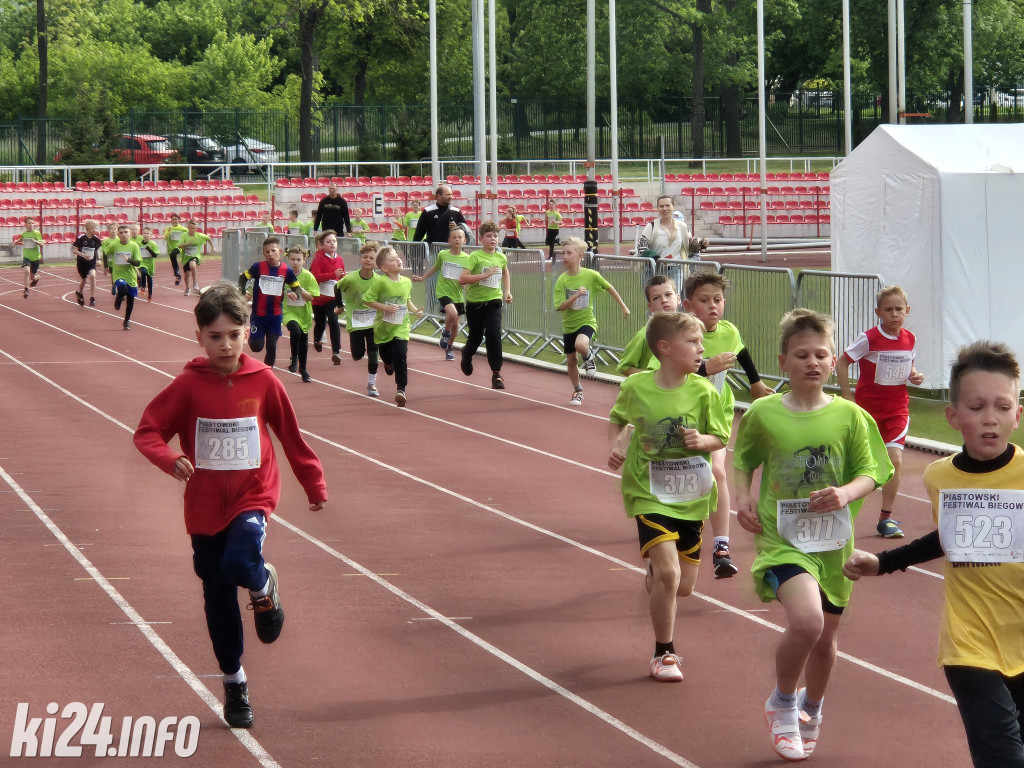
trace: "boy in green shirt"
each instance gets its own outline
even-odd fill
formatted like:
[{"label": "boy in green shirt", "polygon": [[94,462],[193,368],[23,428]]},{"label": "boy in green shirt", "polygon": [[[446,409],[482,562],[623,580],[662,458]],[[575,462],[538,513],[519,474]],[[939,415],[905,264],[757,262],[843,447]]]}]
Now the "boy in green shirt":
[{"label": "boy in green shirt", "polygon": [[379,393],[375,383],[378,366],[378,350],[374,340],[374,328],[377,312],[365,304],[364,297],[376,281],[383,279],[381,275],[375,272],[376,259],[379,248],[374,240],[360,247],[360,269],[356,272],[347,274],[336,282],[335,286],[338,308],[334,311],[346,314],[346,328],[350,342],[350,349],[354,362],[366,355],[368,362],[367,396],[378,397]]},{"label": "boy in green shirt", "polygon": [[557,210],[552,200],[546,200],[546,209],[544,214],[546,225],[546,236],[545,243],[548,247],[549,251],[549,260],[554,261],[554,251],[555,245],[559,244],[559,233],[562,220],[562,216]]},{"label": "boy in green shirt", "polygon": [[459,316],[465,314],[465,305],[463,288],[459,281],[463,270],[468,268],[469,256],[463,250],[466,239],[465,231],[457,226],[449,232],[449,248],[439,252],[434,264],[425,274],[410,278],[415,282],[425,281],[437,271],[441,273],[435,284],[435,295],[444,314],[445,324],[438,344],[445,352],[445,360],[454,360],[453,344],[459,330]]},{"label": "boy in green shirt", "polygon": [[179,285],[181,278],[178,259],[180,253],[180,249],[179,245],[181,240],[188,232],[188,228],[180,225],[180,216],[176,213],[171,213],[170,218],[171,226],[166,229],[164,234],[166,240],[169,259],[172,266],[175,278],[175,285]]},{"label": "boy in green shirt", "polygon": [[133,311],[135,298],[138,294],[136,269],[141,263],[140,246],[130,238],[131,231],[128,224],[124,223],[117,226],[118,240],[107,247],[104,252],[106,260],[109,264],[115,298],[114,309],[119,311],[123,302],[126,308],[123,324],[123,330],[130,330],[129,322]]},{"label": "boy in green shirt", "polygon": [[393,217],[392,221],[399,228],[392,232],[392,239],[399,241],[404,241],[411,240],[417,226],[422,210],[422,203],[419,199],[410,201],[410,209],[403,215],[399,217]]},{"label": "boy in green shirt", "polygon": [[366,241],[366,234],[369,230],[369,226],[365,220],[361,217],[362,213],[361,209],[351,209],[351,217],[350,219],[352,226],[351,234],[360,240],[360,245],[364,245]]},{"label": "boy in green shirt", "polygon": [[151,238],[151,231],[150,227],[144,227],[141,235],[132,239],[139,244],[141,260],[139,271],[140,288],[147,293],[147,301],[152,302],[153,282],[153,276],[155,272],[155,259],[159,254],[159,247]]},{"label": "boy in green shirt", "polygon": [[362,298],[367,307],[377,310],[378,318],[374,326],[374,341],[378,348],[387,373],[394,374],[397,390],[394,400],[399,407],[405,407],[407,400],[405,391],[408,379],[407,354],[410,333],[409,312],[422,318],[423,310],[416,307],[411,300],[412,281],[401,274],[403,264],[401,258],[393,248],[386,246],[377,251],[376,264],[384,273],[383,278],[376,280]]},{"label": "boy in green shirt", "polygon": [[[822,390],[834,368],[833,320],[806,309],[790,311],[781,321],[780,367],[789,377],[789,392],[755,400],[738,425],[731,475],[739,525],[755,534],[756,558],[751,568],[757,593],[765,603],[778,599],[785,611],[787,627],[775,649],[776,684],[763,709],[774,751],[786,760],[803,760],[815,750],[820,728],[821,707],[836,654],[838,628],[853,585],[842,574],[843,563],[853,551],[853,520],[863,498],[892,477],[893,468],[875,422],[862,408],[840,397],[828,395]],[[759,493],[755,499],[751,487],[754,471],[763,466]],[[806,688],[797,690],[802,677],[806,678]]]},{"label": "boy in green shirt", "polygon": [[291,235],[297,235],[297,234],[309,236],[313,222],[304,223],[299,220],[299,213],[298,209],[293,209],[289,211],[289,218],[287,222],[287,232]]},{"label": "boy in green shirt", "polygon": [[562,316],[563,345],[567,360],[567,371],[574,390],[569,406],[580,406],[583,401],[583,390],[581,385],[577,358],[582,358],[585,373],[592,374],[596,371],[595,355],[591,349],[591,343],[598,327],[591,298],[597,290],[608,292],[619,304],[624,319],[629,317],[630,311],[614,287],[597,271],[581,267],[581,263],[586,250],[586,243],[577,237],[568,238],[563,247],[562,256],[566,271],[557,278],[554,289],[554,307]]},{"label": "boy in green shirt", "polygon": [[22,265],[24,269],[24,286],[23,297],[27,299],[29,295],[29,288],[37,285],[38,281],[37,273],[42,260],[42,254],[41,249],[44,244],[43,237],[40,231],[35,228],[35,219],[31,217],[25,217],[25,231],[21,234],[22,250]]},{"label": "boy in green shirt", "polygon": [[[298,371],[303,382],[311,382],[307,369],[308,336],[313,316],[311,303],[301,296],[297,297],[290,293],[284,299],[282,311],[282,320],[290,335],[291,356],[288,370],[293,373]],[[311,297],[319,296],[319,287],[315,278],[304,266],[308,253],[303,247],[297,245],[289,248],[287,252],[287,262],[297,279],[299,286]]]},{"label": "boy in green shirt", "polygon": [[466,286],[466,313],[468,333],[461,355],[461,370],[467,377],[473,374],[473,357],[482,341],[486,340],[486,352],[492,375],[492,389],[506,389],[501,372],[503,362],[501,321],[502,303],[512,303],[512,297],[507,259],[497,248],[499,227],[489,220],[480,225],[479,235],[482,248],[470,254],[469,262],[459,278],[460,285]]},{"label": "boy in green shirt", "polygon": [[716,488],[708,454],[727,445],[731,423],[712,384],[696,374],[702,358],[701,323],[686,313],[660,313],[651,318],[647,331],[649,346],[662,363],[659,370],[638,373],[625,379],[610,415],[608,467],[622,470],[621,486],[626,514],[636,521],[642,557],[648,560],[646,583],[650,594],[649,607],[656,643],[649,674],[657,681],[678,682],[684,678],[674,644],[676,598],[691,595],[697,578],[703,525],[716,503]]},{"label": "boy in green shirt", "polygon": [[[625,348],[616,369],[618,373],[626,377],[645,370],[655,370],[659,367],[647,343],[645,325],[635,335]],[[654,275],[645,285],[648,312],[652,315],[662,312],[680,312],[681,302],[674,281],[666,275]]]},{"label": "boy in green shirt", "polygon": [[185,273],[185,286],[184,295],[188,296],[190,292],[189,282],[191,277],[191,291],[199,296],[198,279],[198,267],[201,262],[203,246],[211,242],[211,238],[204,234],[197,231],[197,222],[193,219],[188,222],[187,233],[179,242],[179,246],[182,256],[182,266]]},{"label": "boy in green shirt", "polygon": [[[721,395],[727,413],[733,415],[735,398],[732,389],[726,381],[727,372],[738,363],[744,370],[750,384],[750,392],[753,400],[775,394],[761,379],[736,326],[723,318],[726,304],[725,292],[728,287],[728,280],[718,272],[701,270],[690,273],[684,284],[684,309],[701,320],[705,328],[704,342],[705,358],[700,373],[706,375]],[[723,450],[712,455],[712,465],[720,491],[717,507],[711,517],[714,540],[713,564],[716,578],[729,578],[737,573],[738,569],[732,561],[729,546],[731,515],[727,478],[727,452]]]}]

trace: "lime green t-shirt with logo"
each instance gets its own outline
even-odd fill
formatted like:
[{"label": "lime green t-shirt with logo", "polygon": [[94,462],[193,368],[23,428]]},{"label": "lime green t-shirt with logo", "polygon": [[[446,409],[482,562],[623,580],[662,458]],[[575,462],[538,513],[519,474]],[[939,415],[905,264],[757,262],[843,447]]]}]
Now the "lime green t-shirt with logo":
[{"label": "lime green t-shirt with logo", "polygon": [[21,234],[22,240],[22,257],[31,261],[38,261],[41,257],[41,250],[39,246],[35,241],[43,241],[43,236],[39,230],[27,230]]},{"label": "lime green t-shirt with logo", "polygon": [[179,224],[180,225],[171,226],[166,229],[164,235],[167,244],[168,254],[178,247],[180,241],[188,232],[188,228]]},{"label": "lime green t-shirt with logo", "polygon": [[[301,298],[295,299],[289,291],[285,296],[282,303],[282,325],[286,327],[290,321],[296,321],[303,332],[308,333],[312,324],[313,315],[312,304]],[[315,278],[309,270],[301,269],[296,276],[299,286],[312,296],[316,297],[320,295],[319,287]]]},{"label": "lime green t-shirt with logo", "polygon": [[633,517],[644,514],[660,514],[680,519],[697,521],[707,519],[717,503],[717,490],[711,470],[709,453],[686,449],[681,432],[686,428],[695,429],[702,434],[718,436],[725,444],[729,441],[731,420],[723,408],[718,394],[707,380],[695,374],[687,375],[680,386],[670,390],[662,389],[655,380],[653,372],[644,371],[629,377],[622,383],[619,394],[609,416],[611,422],[619,425],[630,424],[634,426],[622,472],[621,486],[627,515]]},{"label": "lime green t-shirt with logo", "polygon": [[437,269],[437,278],[435,288],[435,294],[437,298],[447,298],[456,304],[465,302],[464,293],[464,287],[458,282],[463,269],[469,269],[470,255],[463,251],[458,254],[454,254],[448,249],[439,252],[435,262]]},{"label": "lime green t-shirt with logo", "polygon": [[138,243],[131,240],[127,243],[122,244],[119,239],[110,245],[107,253],[109,261],[112,281],[123,280],[130,287],[137,287],[137,267],[141,262],[140,249]]},{"label": "lime green t-shirt with logo", "polygon": [[[783,404],[784,395],[779,394],[755,400],[739,422],[733,457],[733,467],[749,474],[763,466],[757,512],[763,531],[755,536],[756,555],[752,568],[757,593],[765,603],[775,599],[774,591],[764,578],[769,568],[788,564],[800,566],[813,576],[830,602],[838,606],[847,605],[854,584],[842,575],[842,565],[854,549],[853,536],[831,551],[805,552],[780,535],[778,527],[779,501],[807,499],[812,491],[845,485],[859,476],[870,476],[879,487],[892,478],[893,468],[875,422],[862,408],[840,397],[834,397],[825,407],[809,412],[792,411]],[[855,518],[862,500],[849,504],[851,518]]]},{"label": "lime green t-shirt with logo", "polygon": [[646,340],[647,325],[645,324],[634,336],[625,348],[616,367],[618,373],[624,375],[629,369],[634,368],[645,370],[656,370],[655,366],[660,367],[659,361],[654,356]]},{"label": "lime green t-shirt with logo", "polygon": [[[738,329],[735,325],[725,320],[720,320],[717,324],[715,330],[710,332],[705,331],[702,342],[704,349],[703,358],[708,359],[724,352],[737,354],[745,348]],[[731,413],[734,405],[735,399],[732,389],[726,381],[727,370],[707,377],[721,394],[727,411]]]},{"label": "lime green t-shirt with logo", "polygon": [[488,253],[483,250],[477,250],[470,254],[467,266],[471,274],[480,274],[491,267],[499,267],[500,271],[486,280],[468,284],[465,292],[466,302],[485,302],[503,299],[502,282],[503,274],[507,267],[507,259],[503,253],[499,251]]},{"label": "lime green t-shirt with logo", "polygon": [[561,312],[563,334],[569,334],[577,331],[585,325],[589,326],[597,330],[597,323],[594,311],[594,295],[597,290],[608,292],[609,283],[599,272],[586,268],[581,268],[578,274],[572,275],[568,272],[564,272],[557,278],[554,289],[554,307],[558,307],[580,288],[587,288],[587,293],[577,299],[571,307]]},{"label": "lime green t-shirt with logo", "polygon": [[347,332],[351,333],[355,331],[374,327],[378,313],[375,309],[367,307],[364,299],[367,293],[376,282],[385,278],[379,273],[373,272],[369,278],[364,279],[358,271],[347,274],[336,283],[335,288],[336,296],[340,294],[344,300],[346,328]]},{"label": "lime green t-shirt with logo", "polygon": [[398,305],[398,310],[393,313],[378,312],[374,328],[374,342],[379,345],[397,339],[410,339],[410,319],[407,304],[411,296],[412,282],[408,277],[400,276],[398,280],[394,280],[383,274],[378,280],[374,281],[363,297],[365,303],[375,302]]}]

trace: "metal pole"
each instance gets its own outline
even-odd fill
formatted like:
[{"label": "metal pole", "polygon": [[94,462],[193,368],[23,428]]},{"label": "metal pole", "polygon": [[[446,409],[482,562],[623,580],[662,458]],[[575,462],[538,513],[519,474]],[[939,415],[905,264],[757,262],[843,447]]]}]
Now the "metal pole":
[{"label": "metal pole", "polygon": [[595,72],[596,64],[596,19],[595,0],[587,0],[586,7],[586,50],[587,62],[586,87],[587,109],[587,149],[588,179],[595,180],[596,142],[596,101],[595,88],[596,76]]},{"label": "metal pole", "polygon": [[906,68],[905,45],[906,41],[904,11],[904,0],[896,0],[897,20],[898,53],[897,58],[899,74],[899,124],[905,124],[907,107],[906,98]]},{"label": "metal pole", "polygon": [[431,171],[434,187],[441,183],[439,155],[437,70],[437,53],[436,0],[429,0],[429,59],[430,81],[431,147]]},{"label": "metal pole", "polygon": [[479,196],[481,200],[486,200],[486,179],[487,175],[486,158],[486,128],[484,67],[484,0],[473,0],[472,5],[473,16],[472,23],[474,102],[474,137],[477,172],[479,179]]},{"label": "metal pole", "polygon": [[963,0],[963,24],[964,46],[964,86],[965,124],[973,124],[973,57],[972,24],[972,5],[971,0]]},{"label": "metal pole", "polygon": [[844,122],[845,154],[849,155],[852,150],[852,109],[850,43],[850,13],[849,0],[842,0],[843,48],[844,101]]},{"label": "metal pole", "polygon": [[498,219],[497,201],[498,175],[498,151],[496,95],[496,39],[495,0],[488,0],[489,65],[489,85],[491,136],[491,190],[494,195],[491,208],[494,219]]},{"label": "metal pole", "polygon": [[765,65],[764,24],[764,0],[757,0],[757,58],[759,87],[758,92],[759,131],[760,183],[761,251],[761,262],[767,262],[767,197],[766,142]]},{"label": "metal pole", "polygon": [[611,165],[612,187],[612,203],[614,254],[619,255],[621,238],[620,217],[621,199],[619,195],[620,188],[619,181],[618,119],[617,78],[617,41],[616,0],[609,0],[609,68],[611,127]]},{"label": "metal pole", "polygon": [[899,84],[897,66],[898,49],[896,15],[896,0],[888,0],[888,100],[889,122],[895,124],[898,120],[898,96]]}]

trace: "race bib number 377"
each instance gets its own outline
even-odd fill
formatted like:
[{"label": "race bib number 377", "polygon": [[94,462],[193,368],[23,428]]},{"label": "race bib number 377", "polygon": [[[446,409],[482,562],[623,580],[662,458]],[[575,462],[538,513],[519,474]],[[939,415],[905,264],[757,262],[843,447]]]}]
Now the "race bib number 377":
[{"label": "race bib number 377", "polygon": [[938,521],[941,544],[948,560],[952,562],[1024,562],[1024,491],[976,489],[949,489],[940,491]]},{"label": "race bib number 377", "polygon": [[196,423],[195,444],[196,467],[200,469],[217,470],[239,470],[259,468],[261,464],[260,435],[256,417],[244,417],[236,419],[212,419],[198,418]]},{"label": "race bib number 377", "polygon": [[819,513],[808,509],[808,499],[785,499],[777,501],[777,526],[780,536],[802,552],[810,553],[840,550],[850,541],[853,535],[851,514],[848,507],[826,513]]}]

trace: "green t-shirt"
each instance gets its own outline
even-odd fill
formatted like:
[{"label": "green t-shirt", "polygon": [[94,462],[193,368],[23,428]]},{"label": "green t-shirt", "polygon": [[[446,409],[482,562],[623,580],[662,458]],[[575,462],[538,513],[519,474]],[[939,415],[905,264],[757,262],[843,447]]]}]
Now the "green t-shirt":
[{"label": "green t-shirt", "polygon": [[336,295],[341,294],[344,299],[346,328],[349,333],[367,328],[372,328],[375,324],[378,314],[376,310],[367,306],[364,300],[365,295],[378,280],[385,279],[380,273],[373,272],[369,278],[363,278],[358,271],[347,274],[336,283],[335,288]]},{"label": "green t-shirt", "polygon": [[27,230],[21,234],[23,244],[22,253],[23,258],[32,261],[38,261],[41,257],[41,249],[35,241],[43,241],[43,236],[39,230]]},{"label": "green t-shirt", "polygon": [[680,386],[671,390],[659,388],[652,372],[645,371],[629,377],[623,382],[609,418],[612,423],[635,425],[622,470],[621,488],[627,515],[659,514],[686,520],[705,520],[717,504],[717,490],[711,469],[709,453],[687,450],[682,441],[682,428],[692,428],[703,434],[717,436],[727,443],[730,435],[731,419],[722,406],[720,397],[707,380],[694,374],[687,375]]},{"label": "green t-shirt", "polygon": [[188,228],[180,225],[176,225],[167,228],[164,234],[167,244],[168,254],[178,246],[180,241],[188,232]]},{"label": "green t-shirt", "polygon": [[465,302],[463,286],[458,282],[463,269],[469,269],[470,256],[464,251],[456,255],[446,249],[439,252],[436,259],[437,275],[435,289],[436,298],[446,297],[455,303]]},{"label": "green t-shirt", "polygon": [[[297,321],[302,331],[308,333],[312,323],[313,314],[311,302],[307,302],[300,298],[295,300],[289,292],[284,298],[282,304],[282,324],[286,327],[288,322]],[[316,297],[320,295],[318,284],[312,273],[305,269],[301,269],[297,276],[298,285],[312,296]]]},{"label": "green t-shirt", "polygon": [[119,243],[119,238],[115,236],[105,238],[101,242],[101,250],[103,265],[109,270],[112,266],[112,264],[109,257],[113,246]]},{"label": "green t-shirt", "polygon": [[182,263],[191,259],[195,259],[197,263],[201,263],[202,251],[204,245],[211,242],[211,238],[201,232],[197,232],[191,236],[187,234],[180,240],[179,245],[181,252]]},{"label": "green t-shirt", "polygon": [[287,223],[287,233],[293,235],[297,234],[309,236],[312,226],[312,222],[307,222],[305,223],[298,220],[293,221],[289,220]]},{"label": "green t-shirt", "polygon": [[365,303],[375,302],[399,305],[398,311],[390,314],[377,312],[377,320],[374,325],[374,340],[376,344],[383,344],[397,338],[408,340],[410,335],[410,320],[407,306],[412,290],[412,281],[407,277],[401,275],[397,281],[382,274],[378,280],[374,281],[363,297]]},{"label": "green t-shirt", "polygon": [[[892,478],[893,468],[875,422],[862,408],[840,397],[835,397],[823,408],[809,412],[795,412],[786,407],[781,394],[755,400],[739,423],[733,457],[734,468],[751,474],[759,466],[763,466],[757,510],[763,533],[755,535],[756,556],[751,569],[759,596],[765,603],[775,599],[774,591],[763,579],[768,568],[786,564],[799,565],[814,577],[829,601],[838,606],[847,605],[854,584],[842,575],[841,567],[854,548],[853,535],[838,548],[823,552],[804,552],[780,535],[778,529],[778,502],[791,499],[807,499],[811,491],[847,484],[859,476],[870,476],[879,487]],[[851,518],[855,518],[861,504],[860,500],[850,504]]]},{"label": "green t-shirt", "polygon": [[587,325],[597,330],[597,323],[594,311],[594,291],[607,291],[609,284],[605,278],[593,269],[581,268],[578,274],[574,276],[564,271],[556,280],[553,299],[556,309],[580,288],[587,288],[587,293],[579,298],[571,307],[562,312],[562,334],[570,334]]},{"label": "green t-shirt", "polygon": [[655,370],[661,365],[655,357],[646,340],[647,325],[645,324],[635,335],[625,348],[616,369],[619,374],[625,375],[630,368],[637,368],[643,370]]},{"label": "green t-shirt", "polygon": [[141,262],[140,248],[137,242],[131,240],[123,245],[119,238],[105,250],[110,265],[111,277],[113,283],[122,278],[129,287],[137,287],[137,272],[136,268]]},{"label": "green t-shirt", "polygon": [[563,218],[561,214],[556,210],[551,210],[545,211],[546,228],[555,230],[559,229]]},{"label": "green t-shirt", "polygon": [[502,270],[486,280],[466,285],[465,297],[467,302],[486,302],[503,298],[502,283],[503,271],[507,269],[507,260],[504,254],[498,251],[489,254],[482,250],[477,250],[470,254],[467,266],[471,274],[480,274],[490,267],[497,266]]},{"label": "green t-shirt", "polygon": [[[366,235],[369,229],[369,227],[366,221],[360,218],[353,218],[350,220],[353,228],[352,236],[358,238],[361,244],[365,244],[366,240]],[[354,231],[358,227],[360,231]]]},{"label": "green t-shirt", "polygon": [[[739,353],[744,347],[739,331],[735,325],[725,320],[720,320],[713,332],[705,332],[703,336],[704,358],[708,359],[724,352]],[[727,371],[722,371],[707,377],[721,394],[727,410],[731,414],[735,399],[732,389],[726,382]]]},{"label": "green t-shirt", "polygon": [[144,242],[141,234],[131,240],[137,244],[140,250],[141,266],[145,267],[151,276],[154,272],[154,257],[159,255],[159,248],[155,241],[151,240]]}]

